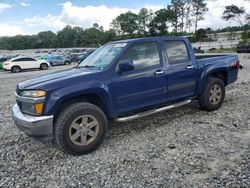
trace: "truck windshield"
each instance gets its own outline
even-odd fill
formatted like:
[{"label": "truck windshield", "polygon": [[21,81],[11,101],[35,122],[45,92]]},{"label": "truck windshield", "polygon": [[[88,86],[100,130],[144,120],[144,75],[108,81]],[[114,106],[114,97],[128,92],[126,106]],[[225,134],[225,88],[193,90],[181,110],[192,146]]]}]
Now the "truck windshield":
[{"label": "truck windshield", "polygon": [[78,68],[84,67],[87,68],[95,67],[98,68],[104,68],[108,66],[121,51],[127,44],[128,43],[117,43],[113,44],[108,44],[101,47],[91,54],[84,60],[79,64]]}]

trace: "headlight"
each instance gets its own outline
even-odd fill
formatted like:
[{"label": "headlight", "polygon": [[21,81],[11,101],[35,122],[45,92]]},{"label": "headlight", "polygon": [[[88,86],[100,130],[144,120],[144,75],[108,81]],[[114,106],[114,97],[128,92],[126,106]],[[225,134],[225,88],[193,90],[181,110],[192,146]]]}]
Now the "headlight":
[{"label": "headlight", "polygon": [[41,90],[26,90],[28,91],[23,91],[21,94],[21,96],[26,97],[37,98],[41,97],[45,97],[46,96],[46,92]]},{"label": "headlight", "polygon": [[41,90],[26,90],[21,92],[21,96],[16,100],[19,100],[19,103],[23,112],[27,114],[36,115],[41,115],[43,111],[43,105],[45,95],[46,97],[46,92]]}]

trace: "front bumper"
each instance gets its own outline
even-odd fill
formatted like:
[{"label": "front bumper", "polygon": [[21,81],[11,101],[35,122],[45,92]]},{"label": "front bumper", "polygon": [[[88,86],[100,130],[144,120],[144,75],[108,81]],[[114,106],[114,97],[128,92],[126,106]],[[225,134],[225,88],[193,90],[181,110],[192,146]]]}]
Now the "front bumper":
[{"label": "front bumper", "polygon": [[35,136],[47,136],[52,135],[53,129],[53,116],[34,116],[23,114],[17,104],[15,104],[12,111],[12,117],[18,129],[22,131],[28,135]]}]

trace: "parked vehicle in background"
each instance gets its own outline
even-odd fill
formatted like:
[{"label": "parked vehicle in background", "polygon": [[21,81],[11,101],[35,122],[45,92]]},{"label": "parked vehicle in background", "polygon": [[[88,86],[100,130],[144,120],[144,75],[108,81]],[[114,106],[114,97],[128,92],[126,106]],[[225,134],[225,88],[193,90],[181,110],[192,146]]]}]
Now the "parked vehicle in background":
[{"label": "parked vehicle in background", "polygon": [[20,71],[28,69],[36,69],[47,70],[50,65],[47,61],[43,60],[37,60],[33,58],[22,56],[20,57],[16,57],[6,61],[3,64],[3,69],[7,71],[12,71],[14,73],[20,72]]},{"label": "parked vehicle in background", "polygon": [[47,61],[48,62],[58,59],[56,58],[60,56],[58,55],[48,55],[43,57],[37,58],[39,59],[43,59]]},{"label": "parked vehicle in background", "polygon": [[3,67],[3,62],[7,61],[9,58],[7,56],[1,55],[0,56],[0,69],[4,68]]},{"label": "parked vehicle in background", "polygon": [[88,56],[88,54],[84,53],[86,54],[81,54],[79,57],[79,62],[78,60],[79,63],[86,59]]},{"label": "parked vehicle in background", "polygon": [[246,46],[238,46],[237,49],[237,53],[250,53],[250,45]]},{"label": "parked vehicle in background", "polygon": [[240,63],[237,55],[205,56],[200,55],[197,60],[190,42],[184,37],[153,37],[112,42],[99,48],[74,69],[63,72],[42,76],[18,84],[16,90],[16,97],[17,103],[13,108],[12,116],[18,128],[30,136],[45,136],[52,135],[57,145],[67,152],[77,155],[85,154],[94,150],[103,142],[108,129],[108,120],[123,122],[150,115],[187,104],[197,99],[202,110],[213,111],[219,109],[223,103],[225,96],[225,87],[237,80]]},{"label": "parked vehicle in background", "polygon": [[91,50],[88,50],[84,53],[88,55],[89,55],[93,53],[96,49],[90,49]]},{"label": "parked vehicle in background", "polygon": [[87,51],[83,54],[79,55],[79,61],[78,62],[80,63],[84,60],[91,54],[96,50],[94,49],[92,49]]},{"label": "parked vehicle in background", "polygon": [[71,60],[69,58],[62,56],[56,56],[54,59],[49,61],[51,65],[51,66],[62,65],[70,65],[71,64]]},{"label": "parked vehicle in background", "polygon": [[195,48],[194,46],[193,51],[194,49],[194,53],[205,53],[204,50],[201,49],[201,47]]},{"label": "parked vehicle in background", "polygon": [[79,62],[79,56],[82,54],[71,54],[66,57],[72,62]]}]

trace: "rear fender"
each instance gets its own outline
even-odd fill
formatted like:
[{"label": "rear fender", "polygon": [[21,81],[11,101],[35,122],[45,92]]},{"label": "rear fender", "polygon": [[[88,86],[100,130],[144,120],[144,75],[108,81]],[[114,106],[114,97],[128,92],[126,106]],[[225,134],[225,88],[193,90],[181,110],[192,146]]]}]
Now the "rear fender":
[{"label": "rear fender", "polygon": [[198,89],[197,94],[200,95],[204,89],[204,88],[209,77],[211,77],[217,73],[225,73],[226,76],[225,81],[225,85],[227,84],[228,80],[228,67],[224,64],[214,64],[209,66],[208,66],[204,68],[201,74],[200,79],[198,86],[199,86]]}]

